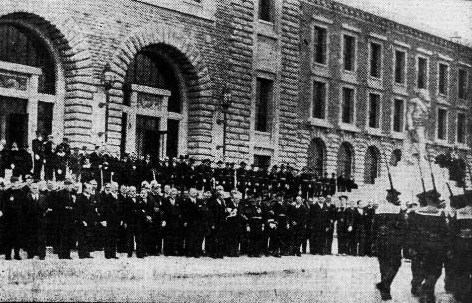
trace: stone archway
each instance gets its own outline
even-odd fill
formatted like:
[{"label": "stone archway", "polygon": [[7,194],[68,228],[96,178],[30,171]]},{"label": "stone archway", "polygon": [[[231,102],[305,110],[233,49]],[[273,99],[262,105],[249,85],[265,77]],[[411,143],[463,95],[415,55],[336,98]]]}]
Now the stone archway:
[{"label": "stone archway", "polygon": [[93,96],[96,82],[93,78],[93,70],[88,42],[78,25],[72,18],[65,18],[66,14],[56,14],[43,5],[36,7],[32,5],[33,1],[13,2],[9,1],[0,7],[0,22],[15,24],[23,26],[34,32],[40,39],[44,40],[56,61],[58,80],[57,100],[61,100],[54,115],[56,125],[55,130],[59,140],[63,136],[67,136],[70,140],[72,145],[90,145],[90,132],[92,124],[91,117]]},{"label": "stone archway", "polygon": [[354,175],[354,150],[353,146],[349,143],[347,142],[343,142],[340,147],[338,152],[337,165],[337,176],[344,176],[345,178],[349,178]]},{"label": "stone archway", "polygon": [[314,138],[311,142],[308,148],[308,157],[307,166],[320,177],[322,177],[325,170],[326,147],[326,146],[322,139],[318,138]]},{"label": "stone archway", "polygon": [[137,53],[148,46],[157,45],[168,50],[167,52],[178,65],[185,77],[185,82],[187,103],[188,119],[188,147],[196,157],[207,157],[212,155],[211,139],[212,117],[208,112],[213,110],[214,106],[211,101],[212,95],[212,86],[209,72],[202,56],[193,39],[184,33],[182,29],[163,24],[154,23],[142,26],[130,34],[121,44],[113,55],[110,64],[116,80],[110,92],[110,115],[108,123],[109,127],[109,143],[113,146],[119,146],[121,134],[121,105],[123,101],[123,86],[125,82],[126,74],[129,64]]}]

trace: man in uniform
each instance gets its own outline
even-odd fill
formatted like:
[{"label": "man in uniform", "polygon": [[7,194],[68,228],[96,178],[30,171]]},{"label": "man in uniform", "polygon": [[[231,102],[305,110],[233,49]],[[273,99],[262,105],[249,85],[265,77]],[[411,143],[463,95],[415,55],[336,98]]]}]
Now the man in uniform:
[{"label": "man in uniform", "polygon": [[48,140],[44,143],[43,147],[44,157],[44,179],[48,181],[53,179],[55,166],[55,161],[54,144],[53,140],[54,138],[52,135],[48,135]]},{"label": "man in uniform", "polygon": [[242,227],[246,225],[245,218],[243,211],[243,206],[240,202],[242,197],[241,193],[235,190],[232,190],[230,199],[227,200],[226,209],[225,236],[226,250],[227,256],[234,257],[238,257],[240,253],[239,249],[239,245],[242,244],[243,234],[244,232]]},{"label": "man in uniform", "polygon": [[288,211],[288,216],[290,221],[292,241],[291,240],[292,246],[291,252],[297,256],[301,256],[301,248],[304,237],[306,223],[307,209],[303,204],[303,200],[301,196],[297,196],[295,200],[295,205],[290,205]]},{"label": "man in uniform", "polygon": [[442,272],[442,266],[446,257],[450,250],[451,236],[450,230],[444,213],[439,207],[440,202],[439,198],[440,196],[435,189],[418,195],[420,199],[424,200],[425,206],[421,207],[416,211],[410,214],[408,230],[408,239],[410,250],[410,255],[417,257],[421,265],[418,275],[413,277],[412,286],[412,294],[420,296],[420,301],[426,303],[435,302],[434,292],[436,283]]},{"label": "man in uniform", "polygon": [[220,184],[216,189],[217,191],[215,197],[208,202],[209,219],[210,233],[207,239],[209,242],[209,250],[210,257],[215,258],[223,258],[224,254],[224,233],[225,215],[226,203],[224,199],[224,187]]},{"label": "man in uniform", "polygon": [[250,257],[260,257],[263,251],[263,247],[264,245],[263,241],[264,237],[264,224],[262,211],[261,200],[260,194],[256,197],[250,198],[250,205],[246,209],[245,215],[248,219],[247,224],[248,238],[249,242],[248,249],[249,250],[248,255]]},{"label": "man in uniform", "polygon": [[401,253],[405,242],[406,222],[406,209],[401,209],[398,197],[401,194],[393,188],[388,191],[387,199],[388,204],[386,203],[381,204],[373,220],[372,230],[374,239],[374,249],[378,259],[381,277],[381,281],[376,286],[379,290],[381,294],[382,300],[391,300],[390,287],[401,265],[402,254]]}]

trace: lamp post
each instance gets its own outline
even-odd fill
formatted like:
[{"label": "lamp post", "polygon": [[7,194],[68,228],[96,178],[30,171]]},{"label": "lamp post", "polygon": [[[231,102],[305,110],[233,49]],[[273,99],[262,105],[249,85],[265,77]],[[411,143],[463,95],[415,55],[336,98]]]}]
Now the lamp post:
[{"label": "lamp post", "polygon": [[224,86],[222,90],[220,102],[221,111],[223,114],[223,119],[218,119],[216,123],[220,125],[223,124],[223,139],[222,146],[218,146],[217,149],[222,148],[222,151],[223,161],[225,161],[226,151],[226,145],[227,129],[227,125],[229,110],[230,107],[232,102],[231,99],[231,94],[228,90],[226,86]]},{"label": "lamp post", "polygon": [[111,69],[111,67],[109,63],[107,63],[104,68],[102,76],[102,81],[105,91],[105,98],[106,96],[105,104],[102,103],[98,106],[102,107],[105,106],[105,145],[108,141],[108,127],[109,113],[109,109],[110,89],[112,88],[114,80],[115,80],[114,74]]}]

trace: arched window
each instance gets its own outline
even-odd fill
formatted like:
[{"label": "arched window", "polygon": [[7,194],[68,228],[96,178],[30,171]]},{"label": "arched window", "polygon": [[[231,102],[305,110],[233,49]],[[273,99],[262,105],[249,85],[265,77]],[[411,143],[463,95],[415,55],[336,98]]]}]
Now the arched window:
[{"label": "arched window", "polygon": [[324,168],[325,146],[324,142],[320,139],[316,138],[311,141],[311,142],[308,149],[308,161],[307,165],[310,169],[311,171],[315,172],[318,176],[322,177],[323,176]]},{"label": "arched window", "polygon": [[353,150],[352,146],[348,143],[347,142],[343,142],[340,147],[338,154],[337,171],[337,175],[339,176],[343,175],[345,178],[349,178],[352,174],[353,164]]},{"label": "arched window", "polygon": [[393,166],[397,166],[398,162],[401,160],[402,156],[402,151],[399,149],[395,149],[394,151],[393,149],[390,159],[390,165]]},{"label": "arched window", "polygon": [[42,73],[39,77],[38,92],[49,94],[55,94],[56,88],[56,78],[55,76],[56,70],[54,61],[45,44],[42,40],[29,30],[20,26],[4,23],[6,24],[0,24],[0,61],[19,64],[41,68]]},{"label": "arched window", "polygon": [[380,151],[374,146],[371,146],[367,148],[367,149],[365,157],[364,172],[364,183],[369,184],[375,184],[375,180],[379,175]]},{"label": "arched window", "polygon": [[[63,126],[58,124],[57,128],[53,130],[54,105],[56,101],[57,79],[57,64],[50,48],[46,42],[38,33],[26,26],[5,21],[0,24],[0,88],[5,88],[0,95],[0,139],[6,140],[8,148],[15,142],[19,147],[25,147],[29,145],[36,131],[45,136],[61,130]],[[64,113],[57,112],[56,116]]]}]

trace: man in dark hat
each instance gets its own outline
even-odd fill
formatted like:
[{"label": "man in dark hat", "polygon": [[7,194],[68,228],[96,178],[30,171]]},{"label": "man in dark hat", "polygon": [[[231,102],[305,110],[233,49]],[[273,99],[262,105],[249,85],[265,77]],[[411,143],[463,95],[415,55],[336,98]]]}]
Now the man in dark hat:
[{"label": "man in dark hat", "polygon": [[406,222],[406,210],[400,207],[399,192],[392,188],[387,191],[386,203],[382,203],[376,211],[373,221],[372,229],[375,253],[378,259],[381,277],[381,281],[376,285],[381,294],[382,300],[391,300],[390,289],[391,285],[401,265],[402,251],[405,242]]},{"label": "man in dark hat", "polygon": [[417,195],[422,206],[414,212],[410,213],[408,228],[408,244],[410,248],[410,254],[413,258],[417,258],[420,264],[418,274],[413,276],[412,285],[412,294],[420,296],[421,302],[435,302],[434,292],[436,283],[442,272],[442,266],[447,255],[450,252],[451,234],[445,214],[439,207],[441,201],[439,193],[434,190]]},{"label": "man in dark hat", "polygon": [[44,161],[44,148],[43,139],[42,135],[40,131],[36,131],[36,138],[32,140],[32,148],[34,160],[33,161],[34,168],[33,172],[33,176],[35,180],[40,180],[41,176],[41,171],[43,167]]},{"label": "man in dark hat", "polygon": [[472,261],[471,257],[472,253],[472,192],[468,191],[462,196],[462,203],[460,203],[462,207],[458,208],[455,214],[453,235],[454,237],[452,266],[454,274],[454,281],[452,291],[457,301],[464,302],[472,302]]},{"label": "man in dark hat", "polygon": [[14,252],[14,258],[17,260],[21,260],[20,253],[22,231],[24,220],[24,206],[26,203],[26,196],[19,179],[16,175],[11,178],[11,186],[3,192],[0,203],[0,217],[3,217],[4,224],[3,229],[3,235],[2,237],[5,250],[5,260],[11,260],[12,249]]}]

